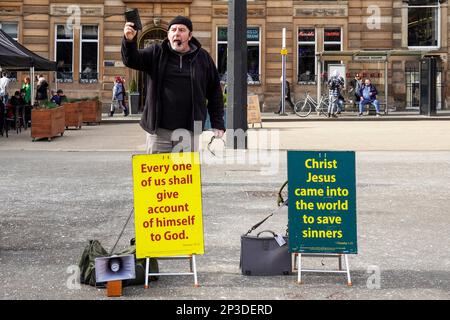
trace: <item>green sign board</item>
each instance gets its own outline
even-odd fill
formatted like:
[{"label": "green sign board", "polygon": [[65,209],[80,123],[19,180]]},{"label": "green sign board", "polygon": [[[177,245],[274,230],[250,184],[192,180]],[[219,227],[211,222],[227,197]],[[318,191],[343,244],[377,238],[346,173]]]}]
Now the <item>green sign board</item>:
[{"label": "green sign board", "polygon": [[[247,30],[247,41],[259,41],[259,27],[248,27]],[[218,41],[227,41],[227,28],[225,27],[219,27],[218,30]]]},{"label": "green sign board", "polygon": [[307,253],[332,253],[357,254],[356,194],[355,177],[355,153],[351,151],[288,151],[288,214],[289,248],[290,252]]}]

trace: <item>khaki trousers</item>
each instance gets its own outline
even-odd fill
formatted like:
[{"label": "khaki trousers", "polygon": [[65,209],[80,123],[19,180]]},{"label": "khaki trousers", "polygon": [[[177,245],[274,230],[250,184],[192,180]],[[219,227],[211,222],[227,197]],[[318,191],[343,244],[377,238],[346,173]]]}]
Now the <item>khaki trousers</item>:
[{"label": "khaki trousers", "polygon": [[194,135],[191,131],[184,129],[171,130],[160,128],[158,128],[155,134],[151,134],[147,133],[146,148],[147,154],[168,153],[187,152],[191,152],[198,151],[199,147],[200,135],[196,134]]}]

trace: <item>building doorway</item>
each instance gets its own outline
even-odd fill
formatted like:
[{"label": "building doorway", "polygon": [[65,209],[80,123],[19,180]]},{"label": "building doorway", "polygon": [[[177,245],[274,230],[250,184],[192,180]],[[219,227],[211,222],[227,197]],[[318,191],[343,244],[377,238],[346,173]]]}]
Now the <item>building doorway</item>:
[{"label": "building doorway", "polygon": [[[139,49],[143,49],[153,44],[160,44],[167,36],[167,30],[157,27],[151,29],[144,33],[139,42]],[[147,92],[146,83],[146,78],[144,72],[140,71],[138,74],[138,88],[140,95],[139,112],[142,112],[145,104],[146,96]]]},{"label": "building doorway", "polygon": [[[420,70],[419,66],[413,65],[415,66],[407,66],[405,69],[406,91],[406,110],[419,110],[420,106]],[[443,70],[442,66],[438,66],[436,73],[436,110],[440,110],[445,108],[443,98],[443,90],[444,84],[442,80],[443,74]]]},{"label": "building doorway", "polygon": [[418,65],[413,67],[405,67],[406,89],[406,106],[405,106],[407,110],[419,110],[420,104],[420,78],[419,69]]}]

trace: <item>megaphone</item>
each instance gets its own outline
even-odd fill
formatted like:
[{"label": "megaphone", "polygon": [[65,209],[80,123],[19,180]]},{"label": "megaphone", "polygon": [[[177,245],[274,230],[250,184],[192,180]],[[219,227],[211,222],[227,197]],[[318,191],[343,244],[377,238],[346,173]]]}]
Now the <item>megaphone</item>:
[{"label": "megaphone", "polygon": [[122,285],[121,280],[133,279],[136,277],[135,272],[135,262],[134,255],[125,255],[119,256],[115,255],[108,257],[101,257],[95,259],[95,266],[96,282],[107,282],[107,296],[121,296],[122,290]]}]

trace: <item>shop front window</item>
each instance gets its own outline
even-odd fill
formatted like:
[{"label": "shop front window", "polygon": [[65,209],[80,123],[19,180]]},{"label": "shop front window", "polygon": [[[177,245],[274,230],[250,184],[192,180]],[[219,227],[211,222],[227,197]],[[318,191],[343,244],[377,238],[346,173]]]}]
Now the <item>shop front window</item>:
[{"label": "shop front window", "polygon": [[[248,84],[258,84],[261,82],[260,75],[260,27],[247,27],[247,80]],[[221,81],[225,83],[227,80],[227,27],[218,27],[217,40],[217,65]]]},{"label": "shop front window", "polygon": [[298,83],[314,83],[316,80],[316,55],[315,57],[316,49],[316,30],[313,28],[299,28],[298,33]]},{"label": "shop front window", "polygon": [[[342,51],[342,35],[341,28],[325,28],[324,31],[324,51]],[[328,76],[328,66],[331,64],[341,64],[341,61],[337,60],[338,61],[324,61],[323,68],[325,78],[329,77]]]}]

